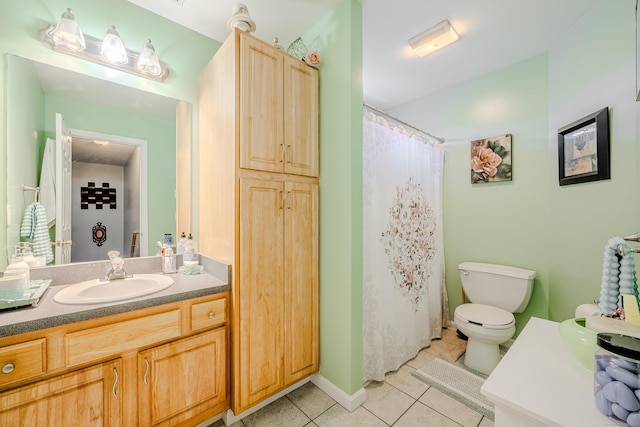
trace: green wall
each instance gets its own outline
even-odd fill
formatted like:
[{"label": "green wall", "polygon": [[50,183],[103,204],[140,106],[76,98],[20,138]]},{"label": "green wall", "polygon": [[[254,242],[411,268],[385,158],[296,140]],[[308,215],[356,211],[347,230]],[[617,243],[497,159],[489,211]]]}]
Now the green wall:
[{"label": "green wall", "polygon": [[362,53],[362,29],[361,6],[356,0],[346,0],[304,35],[303,39],[310,49],[317,49],[321,54],[320,82],[320,374],[347,393],[352,394],[362,387],[362,91],[361,73]]},{"label": "green wall", "polygon": [[[636,128],[638,106],[635,101],[635,0],[623,0],[616,2],[597,1],[553,46],[549,52],[396,108],[391,114],[445,139],[445,186],[444,209],[446,277],[451,312],[461,301],[461,287],[457,264],[463,261],[491,262],[529,268],[538,272],[531,302],[524,313],[515,316],[519,332],[531,315],[558,321],[573,317],[577,305],[591,302],[599,296],[603,249],[609,237],[635,232],[640,227],[638,201],[638,139]],[[558,183],[557,129],[596,111],[609,106],[612,177],[608,180],[560,187]],[[504,183],[470,185],[469,141],[505,133],[513,133],[513,181]]]},{"label": "green wall", "polygon": [[4,267],[13,252],[13,248],[20,240],[19,234],[24,208],[34,201],[34,192],[22,192],[22,185],[37,187],[39,173],[37,160],[41,153],[40,148],[45,137],[40,130],[44,128],[44,110],[45,98],[42,92],[34,69],[31,64],[12,56],[4,58],[10,66],[11,72],[6,71],[6,100],[13,100],[11,109],[6,111],[6,151],[7,158],[13,160],[6,163],[2,171],[7,184],[0,192],[6,197],[4,201],[10,211],[10,217],[6,229],[2,223],[3,249],[0,253],[0,267]]}]

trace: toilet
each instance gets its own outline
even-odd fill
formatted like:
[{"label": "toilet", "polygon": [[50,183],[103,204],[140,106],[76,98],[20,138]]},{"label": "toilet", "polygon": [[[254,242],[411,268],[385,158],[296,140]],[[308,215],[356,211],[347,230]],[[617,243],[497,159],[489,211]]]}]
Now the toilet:
[{"label": "toilet", "polygon": [[489,376],[501,359],[499,346],[512,338],[515,332],[515,319],[512,313],[521,313],[529,303],[536,271],[501,265],[471,262],[464,262],[458,265],[464,293],[469,303],[464,303],[456,308],[454,314],[454,321],[459,331],[469,338],[463,363],[468,367]]}]

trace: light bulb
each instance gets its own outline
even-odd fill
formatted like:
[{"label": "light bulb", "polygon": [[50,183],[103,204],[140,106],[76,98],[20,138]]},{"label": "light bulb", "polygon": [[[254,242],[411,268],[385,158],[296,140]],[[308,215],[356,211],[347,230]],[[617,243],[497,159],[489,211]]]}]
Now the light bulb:
[{"label": "light bulb", "polygon": [[102,42],[101,55],[111,62],[118,64],[126,64],[128,61],[128,56],[123,43],[118,33],[113,25],[107,30],[107,32]]}]

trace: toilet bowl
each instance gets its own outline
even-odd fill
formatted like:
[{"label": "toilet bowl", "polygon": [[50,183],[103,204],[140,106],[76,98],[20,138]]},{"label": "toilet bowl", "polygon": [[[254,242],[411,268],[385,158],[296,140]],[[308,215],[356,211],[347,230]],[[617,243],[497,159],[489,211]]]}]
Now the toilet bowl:
[{"label": "toilet bowl", "polygon": [[454,313],[454,321],[457,327],[468,339],[464,362],[465,366],[489,376],[501,359],[499,346],[512,338],[515,333],[515,319],[512,313],[499,308],[481,304],[466,303],[457,307]]},{"label": "toilet bowl", "polygon": [[468,337],[467,346],[463,363],[470,368],[486,375],[490,374],[500,361],[501,357],[499,346],[512,338],[515,333],[515,319],[512,313],[521,313],[526,307],[531,297],[534,279],[536,275],[535,271],[502,265],[470,262],[464,262],[458,265],[465,298],[468,302],[457,307],[454,312],[454,321],[459,331]]}]

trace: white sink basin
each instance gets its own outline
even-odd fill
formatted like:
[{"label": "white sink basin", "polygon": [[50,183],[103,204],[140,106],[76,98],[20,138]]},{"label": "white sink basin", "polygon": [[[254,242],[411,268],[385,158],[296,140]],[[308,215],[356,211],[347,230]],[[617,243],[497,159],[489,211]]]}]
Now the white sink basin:
[{"label": "white sink basin", "polygon": [[103,282],[98,279],[78,283],[67,287],[63,289],[54,296],[54,301],[64,304],[88,304],[107,303],[140,297],[164,290],[173,284],[173,279],[167,276],[152,274],[137,274],[129,278]]}]

